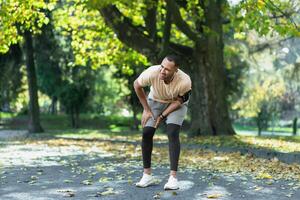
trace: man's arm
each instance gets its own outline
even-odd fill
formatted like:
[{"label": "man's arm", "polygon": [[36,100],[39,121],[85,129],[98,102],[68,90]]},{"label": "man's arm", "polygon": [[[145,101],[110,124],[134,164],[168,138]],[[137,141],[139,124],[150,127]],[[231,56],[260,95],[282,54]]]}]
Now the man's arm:
[{"label": "man's arm", "polygon": [[134,82],[134,89],[138,97],[140,102],[142,105],[144,109],[145,110],[149,110],[149,111],[151,110],[148,104],[146,95],[143,88],[138,82],[136,79]]},{"label": "man's arm", "polygon": [[160,115],[157,119],[155,124],[155,128],[157,128],[161,121],[167,117],[170,113],[176,110],[181,107],[181,106],[184,102],[188,101],[191,93],[191,90],[189,91],[182,96],[178,96],[177,99],[170,104],[169,105]]},{"label": "man's arm", "polygon": [[181,107],[182,102],[178,97],[177,100],[172,102],[173,103],[169,104],[169,106],[161,113],[163,116],[164,117],[168,116],[170,113],[176,110]]},{"label": "man's arm", "polygon": [[142,116],[141,123],[142,127],[144,127],[147,121],[152,117],[154,120],[154,116],[149,105],[147,101],[147,98],[143,88],[138,82],[136,79],[134,82],[134,89],[138,97],[140,102],[142,105],[144,109]]},{"label": "man's arm", "polygon": [[172,102],[159,116],[156,120],[155,125],[154,127],[157,128],[161,121],[165,119],[167,116],[168,115],[172,112],[176,110],[181,107],[182,102],[181,101],[178,97],[177,100]]},{"label": "man's arm", "polygon": [[188,101],[191,93],[191,90],[190,90],[187,92],[182,96],[178,96],[176,100],[169,105],[161,114],[162,114],[162,117],[166,117],[168,115],[172,112],[176,110],[181,107],[181,103],[182,104],[187,101]]}]

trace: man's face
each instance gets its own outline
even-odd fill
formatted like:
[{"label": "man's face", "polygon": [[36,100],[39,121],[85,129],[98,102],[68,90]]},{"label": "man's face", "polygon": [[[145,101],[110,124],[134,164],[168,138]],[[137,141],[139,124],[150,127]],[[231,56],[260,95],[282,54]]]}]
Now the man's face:
[{"label": "man's face", "polygon": [[166,58],[165,57],[161,64],[161,68],[160,72],[159,77],[161,80],[168,81],[172,79],[174,75],[174,74],[177,70],[178,69],[174,62],[170,61]]}]

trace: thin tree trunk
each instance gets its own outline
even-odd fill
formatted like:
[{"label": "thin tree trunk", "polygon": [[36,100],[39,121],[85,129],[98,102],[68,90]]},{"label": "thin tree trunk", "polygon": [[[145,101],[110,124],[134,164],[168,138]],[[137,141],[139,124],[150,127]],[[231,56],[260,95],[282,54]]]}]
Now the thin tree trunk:
[{"label": "thin tree trunk", "polygon": [[297,127],[298,129],[297,122],[298,118],[296,116],[293,121],[293,135],[296,136],[297,134]]},{"label": "thin tree trunk", "polygon": [[29,121],[28,128],[30,133],[34,133],[43,132],[43,130],[40,124],[39,110],[38,97],[38,92],[36,76],[34,60],[34,54],[33,56],[34,51],[32,41],[32,36],[30,32],[26,31],[24,35],[25,39],[25,47],[26,63],[27,75],[29,90]]},{"label": "thin tree trunk", "polygon": [[261,120],[261,112],[259,112],[257,117],[256,118],[257,121],[256,122],[258,129],[258,136],[261,136],[261,134],[263,127]]},{"label": "thin tree trunk", "polygon": [[80,120],[79,115],[80,117],[79,109],[76,108],[75,111],[75,127],[76,129],[80,127]]},{"label": "thin tree trunk", "polygon": [[137,118],[138,108],[137,110],[134,106],[132,110],[133,110],[133,122],[134,122],[133,126],[133,130],[139,130],[139,125],[140,123],[138,119]]},{"label": "thin tree trunk", "polygon": [[73,108],[71,107],[70,111],[70,115],[71,123],[72,128],[75,128],[75,116]]},{"label": "thin tree trunk", "polygon": [[57,114],[57,97],[55,96],[53,96],[51,100],[50,113],[53,115]]}]

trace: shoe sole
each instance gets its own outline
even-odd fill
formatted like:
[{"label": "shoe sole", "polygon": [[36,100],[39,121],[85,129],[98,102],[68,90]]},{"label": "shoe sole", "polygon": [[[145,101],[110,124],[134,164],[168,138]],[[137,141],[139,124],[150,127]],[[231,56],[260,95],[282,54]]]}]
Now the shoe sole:
[{"label": "shoe sole", "polygon": [[164,190],[178,190],[179,188],[180,187],[175,188],[171,188],[167,187],[168,188],[164,188]]},{"label": "shoe sole", "polygon": [[144,188],[152,185],[156,182],[153,181],[148,184],[146,185],[141,186],[143,185],[137,185],[137,184],[134,186],[142,188]]}]

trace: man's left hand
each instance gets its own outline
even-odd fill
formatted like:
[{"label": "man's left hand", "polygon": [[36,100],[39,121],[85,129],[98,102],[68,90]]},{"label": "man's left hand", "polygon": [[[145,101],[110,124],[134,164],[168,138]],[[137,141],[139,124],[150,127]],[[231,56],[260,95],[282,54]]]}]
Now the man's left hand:
[{"label": "man's left hand", "polygon": [[154,128],[157,128],[162,120],[164,120],[159,116],[158,116],[155,122]]}]

